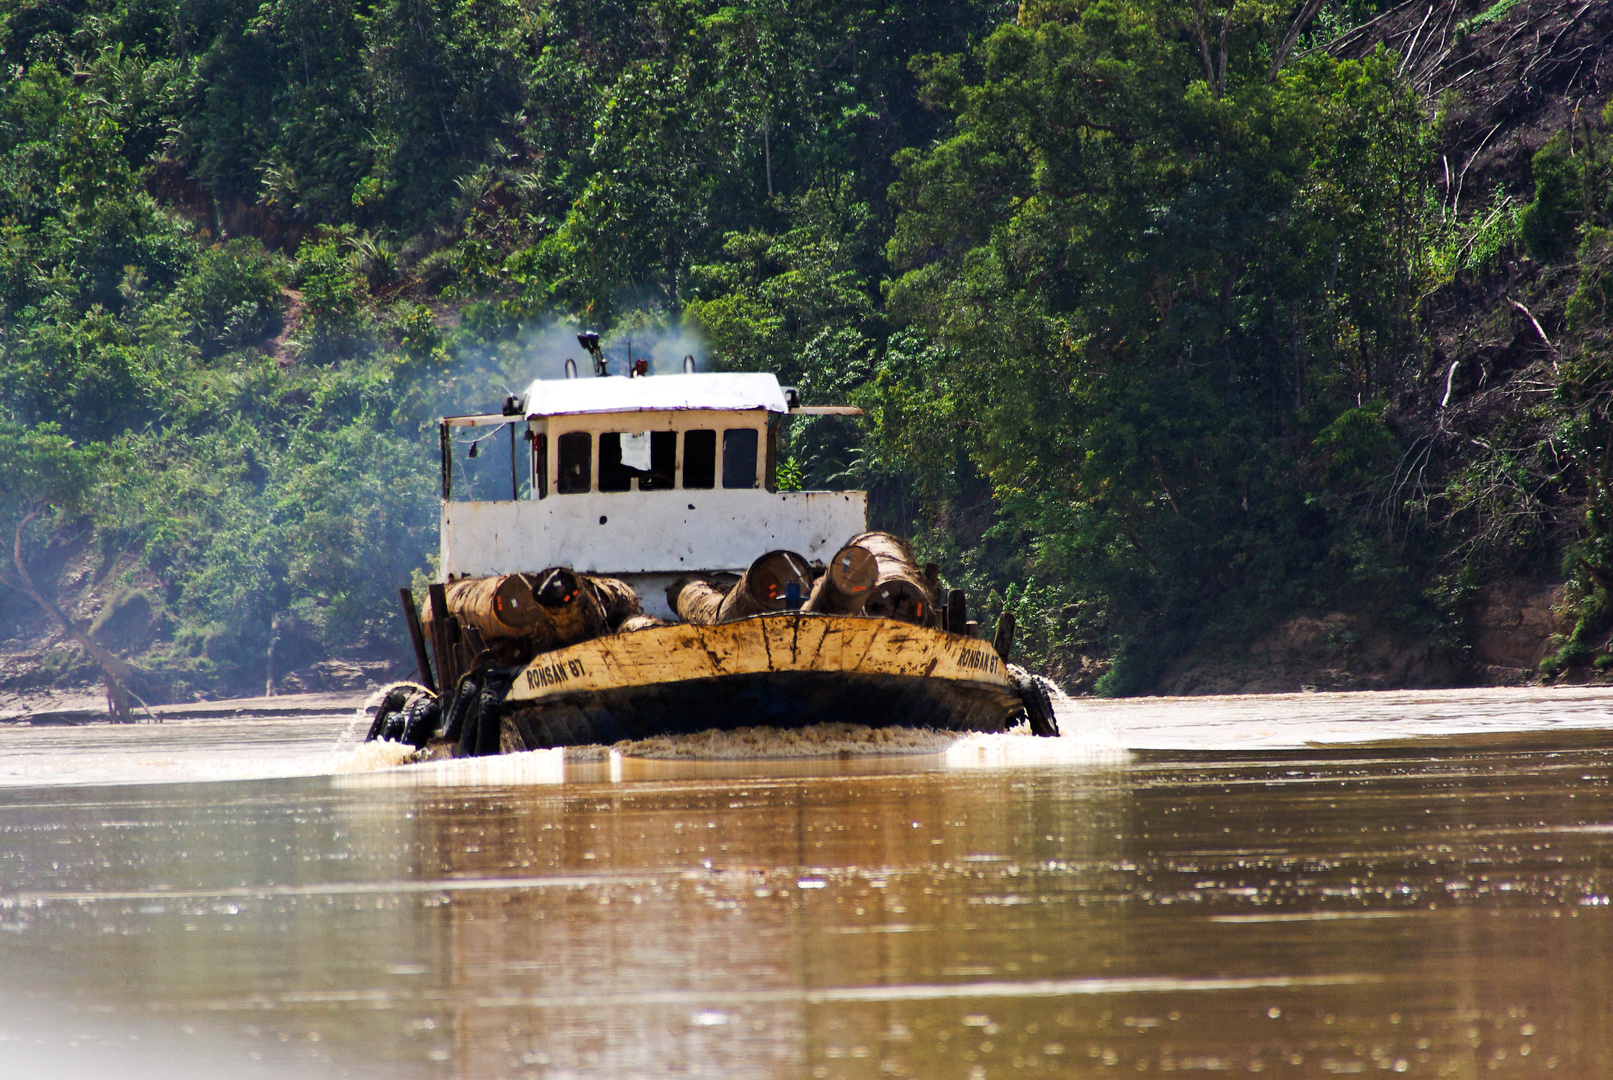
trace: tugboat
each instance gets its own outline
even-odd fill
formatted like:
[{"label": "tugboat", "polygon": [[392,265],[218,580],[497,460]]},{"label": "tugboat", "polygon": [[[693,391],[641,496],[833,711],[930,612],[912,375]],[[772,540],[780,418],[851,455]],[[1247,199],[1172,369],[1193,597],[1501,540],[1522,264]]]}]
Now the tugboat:
[{"label": "tugboat", "polygon": [[[407,588],[399,591],[421,679],[387,692],[368,737],[406,742],[434,757],[480,755],[755,726],[798,727],[826,721],[992,732],[1025,722],[1039,735],[1058,734],[1048,693],[1038,678],[1008,664],[1014,619],[1005,613],[992,640],[981,639],[961,590],[943,591],[935,565],[919,566],[904,540],[868,529],[863,491],[779,491],[776,482],[776,434],[790,416],[861,413],[852,407],[800,405],[797,393],[766,373],[696,373],[690,357],[679,374],[649,375],[647,360],[631,361],[627,375],[610,375],[595,333],[577,335],[594,360],[595,378],[577,378],[575,361],[566,361],[566,378],[536,380],[497,413],[441,418],[441,582],[430,586],[423,614]],[[509,445],[508,498],[455,490],[458,455],[500,458]]]}]

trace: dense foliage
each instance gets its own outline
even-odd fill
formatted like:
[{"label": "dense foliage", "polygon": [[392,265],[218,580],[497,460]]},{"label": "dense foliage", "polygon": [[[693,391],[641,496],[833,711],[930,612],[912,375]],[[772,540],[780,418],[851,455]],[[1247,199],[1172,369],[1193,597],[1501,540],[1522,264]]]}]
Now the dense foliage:
[{"label": "dense foliage", "polygon": [[[1309,47],[1377,12],[1373,2],[1204,4],[1199,0],[829,1],[724,6],[691,0],[20,0],[0,23],[0,461],[56,446],[76,464],[22,486],[0,482],[11,526],[41,505],[24,538],[31,559],[89,535],[106,573],[155,600],[152,644],[140,661],[181,688],[257,681],[276,625],[329,652],[396,651],[392,588],[429,567],[435,540],[433,416],[459,406],[484,407],[543,367],[553,326],[598,325],[609,341],[695,333],[715,365],[774,370],[816,402],[856,400],[868,419],[795,421],[784,476],[809,485],[866,485],[879,524],[911,532],[989,609],[1016,608],[1033,658],[1076,647],[1117,657],[1105,689],[1136,690],[1204,634],[1245,633],[1301,606],[1346,604],[1450,629],[1462,578],[1441,561],[1472,523],[1395,487],[1411,441],[1393,410],[1427,376],[1426,296],[1512,243],[1587,267],[1574,318],[1606,324],[1607,155],[1542,153],[1539,195],[1526,212],[1449,218],[1429,208],[1435,128],[1385,53],[1345,62]],[[1592,610],[1610,567],[1604,419],[1568,402],[1560,410],[1604,480],[1572,554]],[[1604,374],[1589,359],[1570,384],[1597,401]],[[9,604],[2,633],[30,617]]]}]

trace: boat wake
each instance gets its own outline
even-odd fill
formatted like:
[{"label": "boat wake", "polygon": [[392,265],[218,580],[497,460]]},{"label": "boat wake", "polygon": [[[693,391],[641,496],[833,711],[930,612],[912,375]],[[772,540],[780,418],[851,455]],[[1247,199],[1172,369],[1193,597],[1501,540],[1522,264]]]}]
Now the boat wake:
[{"label": "boat wake", "polygon": [[1128,755],[1112,725],[1060,693],[1054,693],[1055,708],[1064,734],[1053,738],[1035,736],[1024,726],[1002,733],[962,733],[902,727],[877,727],[847,722],[827,722],[795,729],[755,727],[648,738],[609,745],[543,749],[485,757],[424,761],[405,744],[375,741],[342,752],[332,772],[343,786],[486,786],[665,779],[722,772],[780,772],[795,775],[824,771],[900,768],[951,770],[1105,765],[1124,761]]}]

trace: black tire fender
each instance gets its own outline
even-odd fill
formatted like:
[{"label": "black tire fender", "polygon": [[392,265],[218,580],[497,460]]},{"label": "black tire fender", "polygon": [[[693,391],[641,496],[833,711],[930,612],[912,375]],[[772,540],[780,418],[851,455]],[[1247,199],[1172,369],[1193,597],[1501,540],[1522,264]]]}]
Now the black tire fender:
[{"label": "black tire fender", "polygon": [[1051,697],[1044,680],[1020,667],[1010,664],[1009,669],[1018,690],[1025,717],[1033,734],[1040,737],[1058,737],[1060,733]]},{"label": "black tire fender", "polygon": [[440,704],[435,696],[423,691],[412,697],[403,710],[404,724],[402,740],[417,749],[422,749],[436,732],[440,718]]},{"label": "black tire fender", "polygon": [[398,685],[387,692],[378,708],[364,741],[370,742],[385,738],[395,716],[403,711],[411,696],[411,687],[407,685]]},{"label": "black tire fender", "polygon": [[501,752],[502,721],[505,709],[504,700],[512,681],[490,670],[484,675],[478,701],[478,729],[475,748],[476,756],[491,756]]}]

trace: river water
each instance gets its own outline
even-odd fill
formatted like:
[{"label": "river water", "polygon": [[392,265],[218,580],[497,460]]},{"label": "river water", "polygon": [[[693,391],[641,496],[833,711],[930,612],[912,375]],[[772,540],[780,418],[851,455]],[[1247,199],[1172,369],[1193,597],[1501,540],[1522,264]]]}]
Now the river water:
[{"label": "river water", "polygon": [[1585,689],[1060,703],[1064,737],[883,735],[834,728],[792,740],[762,734],[398,768],[375,748],[353,748],[353,717],[195,721],[126,727],[0,728],[0,1077],[1099,1077],[1199,1070],[1284,1075],[1613,1076],[1613,695]]}]

